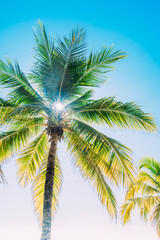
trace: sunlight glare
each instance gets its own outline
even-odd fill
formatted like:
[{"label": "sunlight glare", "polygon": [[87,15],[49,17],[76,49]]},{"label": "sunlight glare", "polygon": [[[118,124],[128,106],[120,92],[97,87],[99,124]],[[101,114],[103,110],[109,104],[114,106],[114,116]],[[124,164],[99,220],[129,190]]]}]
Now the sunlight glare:
[{"label": "sunlight glare", "polygon": [[57,111],[61,111],[64,107],[64,105],[60,102],[56,102],[54,105]]}]

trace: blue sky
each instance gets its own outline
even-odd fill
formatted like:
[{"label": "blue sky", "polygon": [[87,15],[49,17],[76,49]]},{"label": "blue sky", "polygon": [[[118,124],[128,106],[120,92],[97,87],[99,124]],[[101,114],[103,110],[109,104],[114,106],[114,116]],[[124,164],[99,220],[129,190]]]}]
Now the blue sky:
[{"label": "blue sky", "polygon": [[[34,42],[33,27],[39,18],[44,22],[48,31],[53,36],[66,34],[74,25],[81,25],[86,27],[88,34],[88,48],[98,48],[103,45],[114,43],[116,49],[121,49],[127,52],[128,58],[118,63],[115,71],[111,72],[108,76],[108,83],[96,92],[95,97],[110,96],[114,96],[123,101],[130,101],[134,100],[141,105],[146,112],[152,112],[158,123],[160,120],[160,82],[159,78],[160,74],[160,50],[159,46],[160,40],[159,24],[160,20],[160,5],[159,1],[118,1],[72,1],[68,2],[64,1],[49,1],[45,2],[37,1],[27,1],[26,3],[21,1],[10,1],[1,3],[0,26],[0,59],[5,60],[6,56],[17,59],[23,71],[28,73],[33,61],[33,48]],[[151,239],[155,240],[158,239],[154,230],[149,226],[143,224],[139,219],[137,214],[133,215],[133,222],[123,229],[120,223],[116,224],[110,220],[106,210],[102,207],[96,195],[88,185],[81,180],[78,171],[74,170],[69,157],[64,150],[59,152],[59,157],[61,161],[64,175],[64,182],[60,199],[59,207],[53,227],[53,239],[60,240],[65,238],[70,239],[87,239],[97,240],[98,237],[103,240],[112,239],[120,239],[127,240],[130,235],[130,240]],[[16,169],[14,159],[11,159],[9,164],[3,169],[8,180],[8,186],[4,186],[0,185],[1,196],[0,201],[0,234],[3,240],[22,240],[29,239],[38,240],[40,232],[33,210],[29,186],[25,190],[19,186],[16,181]],[[120,131],[118,130],[110,131],[102,126],[102,131],[110,136],[114,137],[130,147],[134,152],[133,157],[136,164],[139,159],[147,154],[160,160],[159,146],[160,144],[160,137],[158,134],[154,135],[132,131]],[[123,200],[123,191],[115,191],[120,204]],[[1,95],[5,95],[4,90],[0,90]]]}]

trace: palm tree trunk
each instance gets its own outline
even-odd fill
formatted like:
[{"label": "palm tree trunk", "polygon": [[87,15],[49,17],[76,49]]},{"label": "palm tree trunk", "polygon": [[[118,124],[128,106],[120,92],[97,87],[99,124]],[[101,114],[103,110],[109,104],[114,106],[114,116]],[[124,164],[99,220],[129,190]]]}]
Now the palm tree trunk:
[{"label": "palm tree trunk", "polygon": [[48,158],[46,175],[45,184],[44,194],[43,213],[42,227],[41,240],[50,240],[51,238],[51,230],[52,212],[52,201],[53,191],[54,177],[54,173],[55,163],[56,153],[58,140],[58,136],[59,135],[55,134],[51,136],[51,140]]}]

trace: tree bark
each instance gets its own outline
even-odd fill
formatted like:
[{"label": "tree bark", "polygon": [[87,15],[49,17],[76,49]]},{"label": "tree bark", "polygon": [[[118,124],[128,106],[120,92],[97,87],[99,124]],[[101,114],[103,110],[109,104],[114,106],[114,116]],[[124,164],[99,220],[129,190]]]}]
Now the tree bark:
[{"label": "tree bark", "polygon": [[52,213],[52,199],[53,193],[54,175],[55,162],[57,147],[58,140],[58,136],[57,134],[53,134],[51,137],[51,140],[49,152],[47,166],[45,184],[44,194],[43,211],[42,230],[41,236],[41,240],[50,240],[51,238],[51,231]]}]

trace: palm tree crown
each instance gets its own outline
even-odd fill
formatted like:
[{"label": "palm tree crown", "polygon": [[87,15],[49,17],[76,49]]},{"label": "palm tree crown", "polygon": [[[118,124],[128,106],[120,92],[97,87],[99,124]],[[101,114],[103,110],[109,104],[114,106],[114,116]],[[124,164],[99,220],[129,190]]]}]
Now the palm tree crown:
[{"label": "palm tree crown", "polygon": [[0,85],[8,89],[9,93],[7,99],[0,99],[0,104],[1,124],[3,124],[6,130],[0,134],[1,153],[0,158],[2,162],[11,157],[13,153],[17,153],[18,177],[20,183],[24,185],[32,181],[33,198],[35,209],[40,220],[49,214],[45,211],[52,203],[52,217],[56,206],[57,202],[62,180],[62,175],[58,157],[56,153],[57,141],[63,139],[71,153],[76,166],[80,169],[83,177],[88,180],[96,190],[101,201],[107,208],[111,216],[116,216],[116,200],[108,182],[118,184],[124,183],[128,185],[133,178],[134,172],[134,167],[131,160],[131,150],[118,141],[107,136],[93,128],[93,124],[105,123],[112,128],[116,126],[120,128],[139,129],[152,132],[156,130],[156,126],[153,119],[150,115],[145,113],[133,102],[124,103],[117,101],[112,97],[107,97],[96,100],[92,98],[93,90],[105,82],[106,77],[106,73],[113,69],[113,64],[119,60],[124,58],[125,54],[120,51],[116,51],[111,47],[104,47],[99,51],[92,51],[88,56],[86,45],[86,33],[84,29],[76,29],[72,31],[70,35],[62,40],[59,37],[56,42],[51,38],[47,36],[44,26],[39,22],[35,30],[36,48],[35,61],[31,73],[26,76],[21,70],[17,62],[13,64],[8,58],[6,63],[0,61]]},{"label": "palm tree crown", "polygon": [[139,172],[135,181],[130,187],[127,192],[126,197],[126,201],[121,208],[121,213],[122,219],[124,224],[130,220],[130,216],[135,207],[138,207],[140,211],[140,216],[146,221],[150,221],[152,225],[156,227],[156,230],[159,237],[160,237],[160,163],[154,159],[152,158],[147,157],[145,158],[144,158],[140,161]]}]

